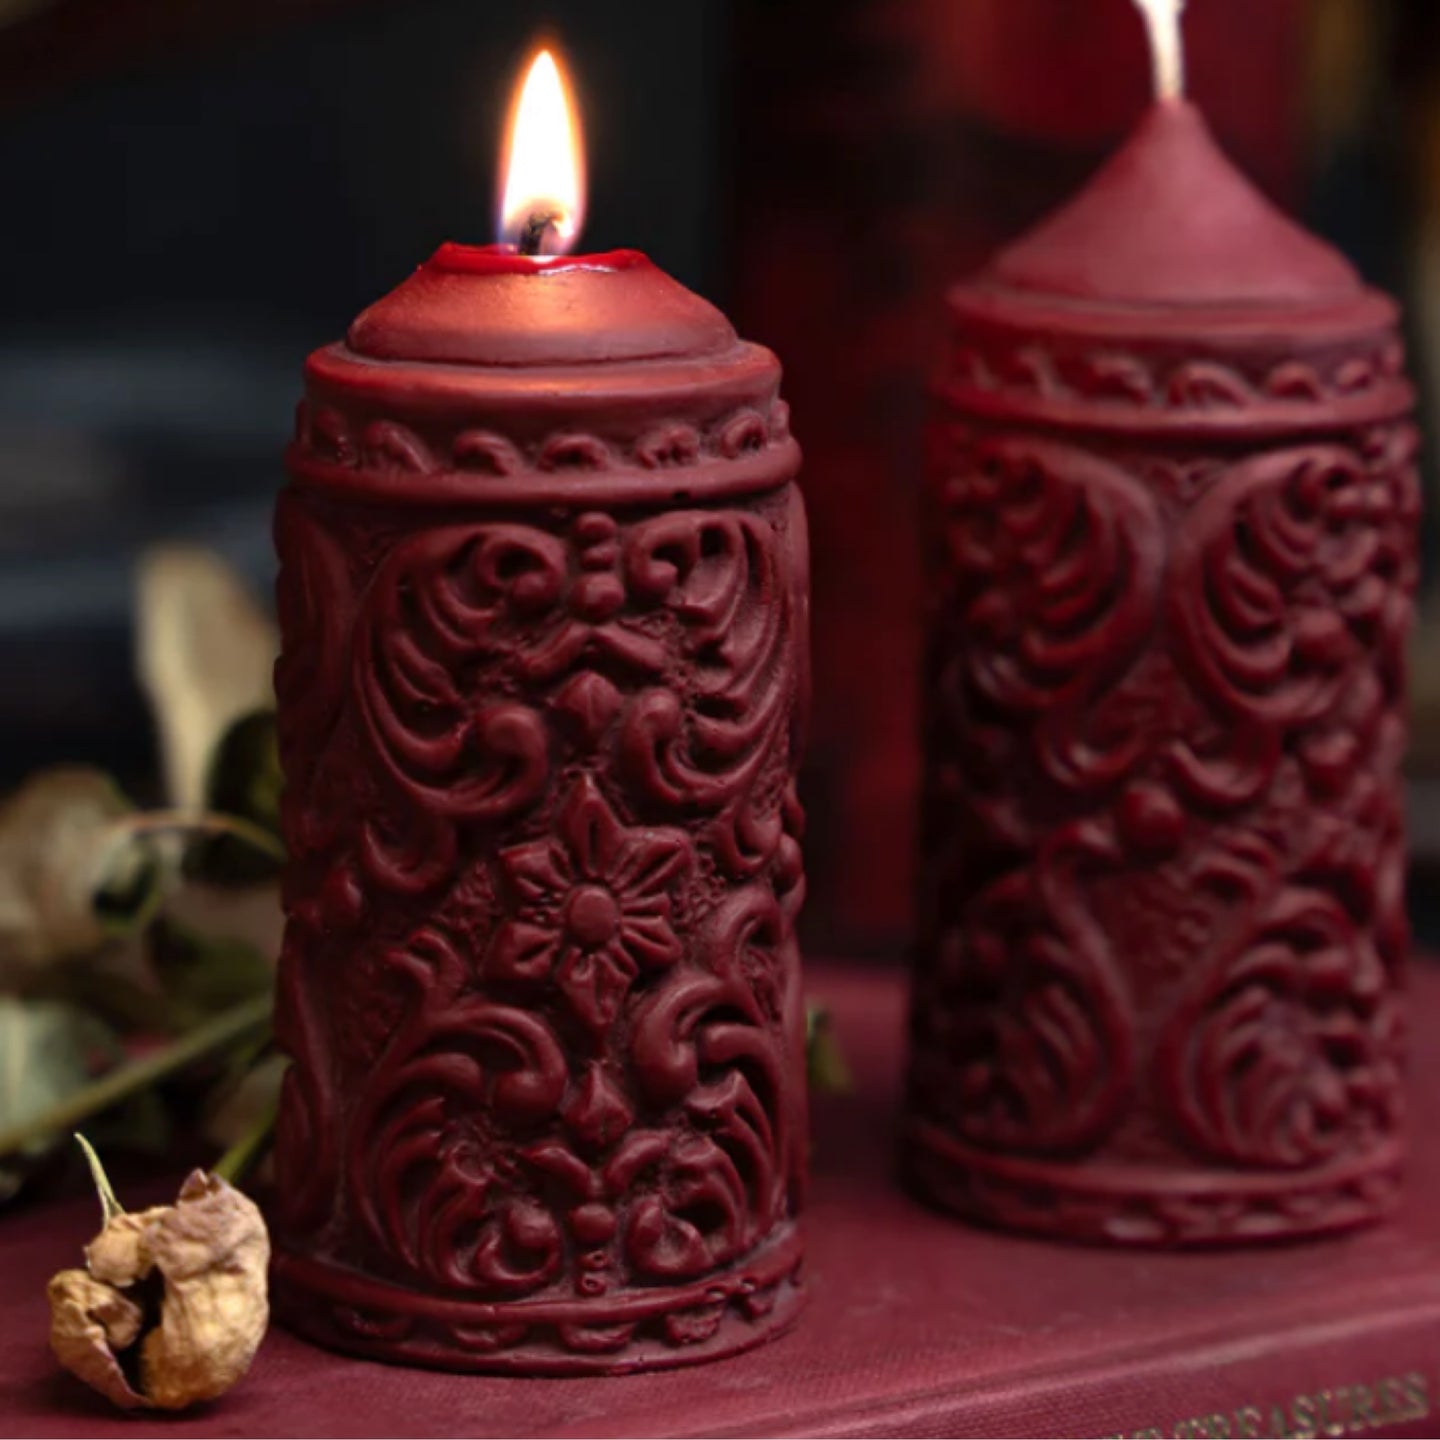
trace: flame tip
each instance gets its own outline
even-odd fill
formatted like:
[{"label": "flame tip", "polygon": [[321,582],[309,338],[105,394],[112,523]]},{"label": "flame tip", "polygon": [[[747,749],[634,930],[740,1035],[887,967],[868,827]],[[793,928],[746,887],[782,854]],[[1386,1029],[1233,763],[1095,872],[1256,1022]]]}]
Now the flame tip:
[{"label": "flame tip", "polygon": [[[507,241],[524,236],[543,244],[547,253],[565,253],[579,233],[584,215],[583,155],[576,111],[570,85],[552,46],[546,43],[535,52],[517,89],[508,128],[508,156],[500,214],[500,235]],[[553,219],[541,222],[538,240],[531,230],[536,218],[553,215]]]}]

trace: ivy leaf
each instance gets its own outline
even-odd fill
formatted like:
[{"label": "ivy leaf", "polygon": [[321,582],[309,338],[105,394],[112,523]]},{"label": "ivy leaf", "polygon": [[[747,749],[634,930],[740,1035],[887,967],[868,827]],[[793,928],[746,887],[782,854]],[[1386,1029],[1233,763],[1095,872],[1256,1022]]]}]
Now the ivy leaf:
[{"label": "ivy leaf", "polygon": [[[0,996],[0,1131],[22,1124],[84,1087],[98,1071],[120,1059],[120,1047],[113,1033],[92,1015],[73,1006],[51,1001],[28,1001]],[[19,1190],[38,1162],[65,1137],[53,1134],[39,1137],[0,1164],[0,1201],[8,1200]]]},{"label": "ivy leaf", "polygon": [[238,718],[274,707],[272,672],[278,645],[276,628],[238,573],[217,553],[194,545],[168,545],[145,552],[137,572],[137,670],[160,732],[167,789],[171,805],[190,813],[204,806],[208,778],[221,739]]},{"label": "ivy leaf", "polygon": [[[205,800],[208,812],[232,816],[251,823],[278,839],[280,832],[280,799],[283,786],[274,710],[268,707],[239,717],[220,737],[207,774]],[[275,876],[278,867],[275,860],[238,837],[220,835],[200,843],[192,854],[190,869],[209,880],[235,884],[255,883]]]},{"label": "ivy leaf", "polygon": [[289,1065],[288,1058],[271,1050],[249,1068],[233,1085],[215,1088],[220,1092],[205,1117],[202,1129],[205,1139],[222,1152],[222,1159],[212,1168],[235,1184],[267,1150],[271,1140],[282,1084]]},{"label": "ivy leaf", "polygon": [[0,806],[0,988],[23,991],[54,963],[95,952],[113,939],[138,931],[154,916],[162,897],[166,876],[164,861],[151,838],[129,827],[134,808],[111,779],[101,772],[81,766],[40,771]]},{"label": "ivy leaf", "polygon": [[834,1035],[830,1014],[823,1007],[809,1006],[806,1012],[806,1051],[808,1084],[812,1094],[845,1094],[853,1088],[853,1079],[841,1049]]},{"label": "ivy leaf", "polygon": [[180,1033],[242,1002],[269,993],[273,983],[274,970],[258,949],[244,940],[233,937],[206,935],[168,916],[151,930],[151,966],[165,995],[170,1029]]}]

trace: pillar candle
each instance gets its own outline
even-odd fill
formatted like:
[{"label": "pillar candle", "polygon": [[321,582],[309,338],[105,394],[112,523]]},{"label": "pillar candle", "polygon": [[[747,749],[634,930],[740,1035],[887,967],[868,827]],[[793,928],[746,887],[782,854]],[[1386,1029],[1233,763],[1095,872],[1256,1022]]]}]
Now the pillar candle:
[{"label": "pillar candle", "polygon": [[928,437],[930,569],[922,885],[904,1151],[907,1180],[926,1199],[977,1220],[1085,1241],[1185,1245],[1274,1240],[1351,1227],[1380,1217],[1396,1202],[1402,1163],[1405,923],[1401,782],[1406,646],[1416,574],[1416,440],[1394,304],[1364,285],[1344,259],[1272,207],[1224,157],[1184,90],[1175,0],[1145,0],[1155,38],[1157,100],[1132,137],[1073,202],[948,296],[949,337]]},{"label": "pillar candle", "polygon": [[[633,251],[564,257],[449,244],[311,360],[276,525],[283,652],[277,672],[288,850],[277,1031],[290,1058],[277,1142],[276,1305],[283,1320],[327,1345],[390,1360],[527,1374],[615,1373],[730,1354],[779,1332],[799,1307],[797,1211],[805,1166],[804,1023],[793,925],[804,891],[795,777],[808,690],[806,526],[775,356],[739,339],[724,316]],[[567,205],[530,208],[529,248],[543,249],[578,225]]]}]

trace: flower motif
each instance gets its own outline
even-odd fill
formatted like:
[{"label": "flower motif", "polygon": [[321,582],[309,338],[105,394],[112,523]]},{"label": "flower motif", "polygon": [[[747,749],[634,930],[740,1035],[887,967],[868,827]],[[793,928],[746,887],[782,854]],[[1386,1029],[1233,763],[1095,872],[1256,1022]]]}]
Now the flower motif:
[{"label": "flower motif", "polygon": [[498,929],[486,964],[487,975],[502,980],[539,980],[553,976],[579,1018],[595,1033],[602,1033],[613,1021],[640,970],[660,970],[676,963],[682,948],[671,924],[672,893],[693,866],[689,841],[681,831],[666,828],[622,826],[591,775],[580,779],[561,805],[552,835],[499,852],[503,892],[510,897],[514,912]]}]

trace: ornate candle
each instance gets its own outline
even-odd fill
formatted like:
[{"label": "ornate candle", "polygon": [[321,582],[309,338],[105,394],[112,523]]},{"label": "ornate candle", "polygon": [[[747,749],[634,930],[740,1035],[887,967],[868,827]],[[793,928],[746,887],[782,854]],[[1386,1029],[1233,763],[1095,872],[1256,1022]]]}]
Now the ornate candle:
[{"label": "ornate candle", "polygon": [[1129,142],[1077,200],[949,296],[952,335],[929,439],[934,580],[928,666],[923,905],[915,985],[905,1161],[911,1185],[934,1202],[986,1221],[1086,1240],[1181,1244],[1266,1240],[1349,1227],[1379,1217],[1396,1199],[1402,1155],[1402,973],[1407,945],[1399,768],[1404,739],[1404,657],[1416,572],[1416,440],[1393,304],[1364,286],[1340,256],[1278,214],[1225,160],[1181,90],[1176,4],[1153,0],[1159,101]]},{"label": "ornate candle", "polygon": [[[798,1309],[798,1207],[805,1155],[803,1016],[793,924],[803,893],[795,772],[808,693],[806,530],[776,359],[634,251],[560,259],[449,245],[313,357],[276,523],[284,652],[277,671],[290,867],[277,1029],[291,1058],[278,1134],[277,1309],[297,1329],[337,1348],[446,1367],[538,1373],[618,1372],[724,1355],[777,1333]],[[524,205],[531,246],[578,228],[577,201]]]}]

